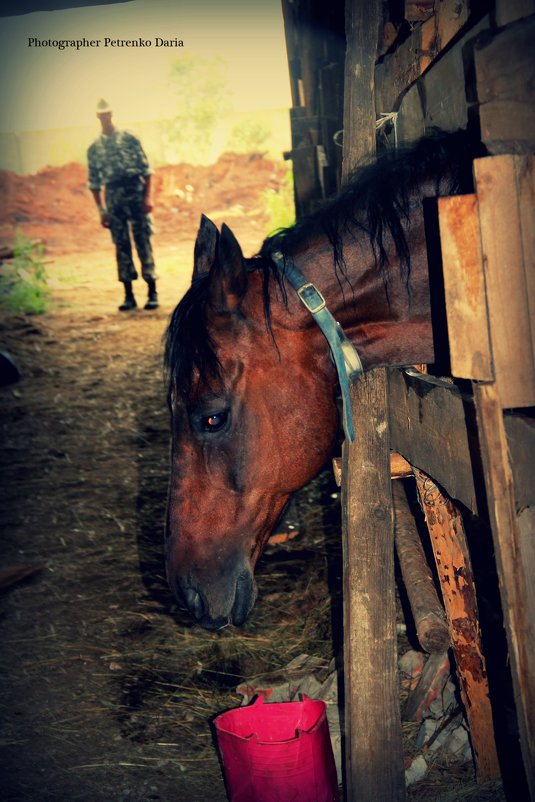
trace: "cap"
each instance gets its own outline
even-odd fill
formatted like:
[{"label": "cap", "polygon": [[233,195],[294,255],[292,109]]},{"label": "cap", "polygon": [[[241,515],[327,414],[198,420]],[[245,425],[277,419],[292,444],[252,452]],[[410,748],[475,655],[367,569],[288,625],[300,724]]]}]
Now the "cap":
[{"label": "cap", "polygon": [[101,98],[97,103],[96,107],[96,111],[97,115],[107,113],[112,111],[111,105],[105,100]]}]

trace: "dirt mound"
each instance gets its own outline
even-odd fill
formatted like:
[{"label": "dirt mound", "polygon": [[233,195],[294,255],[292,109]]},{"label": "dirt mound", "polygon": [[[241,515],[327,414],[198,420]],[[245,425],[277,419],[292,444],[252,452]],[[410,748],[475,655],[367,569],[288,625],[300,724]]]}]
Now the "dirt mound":
[{"label": "dirt mound", "polygon": [[[194,235],[201,212],[220,222],[246,216],[256,218],[259,224],[267,221],[263,196],[266,189],[278,189],[287,169],[283,162],[274,162],[258,154],[244,154],[224,153],[215,164],[208,166],[196,166],[184,164],[162,166],[154,169],[153,184],[154,220],[158,236]],[[84,250],[95,241],[103,241],[92,197],[87,187],[86,167],[76,162],[60,167],[46,167],[34,175],[20,176],[8,171],[0,171],[0,192],[3,199],[0,211],[0,243],[12,244],[16,229],[21,229],[26,235],[43,240],[52,252],[61,253]]]},{"label": "dirt mound", "polygon": [[91,217],[91,207],[88,207],[88,193],[86,187],[87,175],[83,165],[72,163],[58,168],[48,167],[31,176],[20,176],[8,171],[0,171],[0,189],[3,199],[1,218],[2,226],[9,224],[15,225],[27,222],[66,223]]}]

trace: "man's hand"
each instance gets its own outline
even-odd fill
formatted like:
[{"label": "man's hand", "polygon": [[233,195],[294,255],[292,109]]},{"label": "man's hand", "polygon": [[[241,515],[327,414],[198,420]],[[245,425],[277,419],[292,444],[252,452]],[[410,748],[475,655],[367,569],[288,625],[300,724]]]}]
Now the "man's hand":
[{"label": "man's hand", "polygon": [[110,222],[109,215],[107,211],[107,210],[100,206],[99,211],[100,215],[100,219],[102,227],[109,228],[110,226]]}]

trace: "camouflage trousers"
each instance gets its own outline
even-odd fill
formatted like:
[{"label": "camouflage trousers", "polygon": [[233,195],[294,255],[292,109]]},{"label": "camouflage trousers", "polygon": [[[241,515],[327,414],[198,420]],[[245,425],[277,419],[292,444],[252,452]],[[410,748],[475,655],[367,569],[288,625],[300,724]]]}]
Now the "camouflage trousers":
[{"label": "camouflage trousers", "polygon": [[141,264],[141,273],[144,281],[152,281],[157,279],[150,237],[152,233],[151,217],[143,211],[143,186],[140,181],[136,181],[106,187],[106,206],[109,217],[110,232],[115,246],[119,282],[131,282],[139,277],[133,260],[132,243],[131,238],[133,238],[138,256]]}]

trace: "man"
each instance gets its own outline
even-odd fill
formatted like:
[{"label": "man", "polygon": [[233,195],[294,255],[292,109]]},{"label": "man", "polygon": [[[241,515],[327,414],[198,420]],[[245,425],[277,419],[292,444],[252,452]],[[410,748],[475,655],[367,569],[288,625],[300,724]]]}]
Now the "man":
[{"label": "man", "polygon": [[[124,302],[118,307],[120,311],[130,311],[137,307],[131,283],[139,277],[133,261],[129,224],[141,264],[142,276],[148,285],[148,299],[144,308],[149,310],[158,308],[155,267],[150,239],[151,233],[150,213],[152,209],[150,197],[151,175],[148,161],[140,142],[132,133],[116,129],[112,121],[112,109],[106,101],[101,99],[97,105],[96,113],[101,125],[102,133],[90,146],[87,153],[89,179],[88,184],[100,214],[101,226],[109,228],[115,245],[119,280],[124,284],[125,292]],[[102,186],[106,187],[103,205]]]}]

